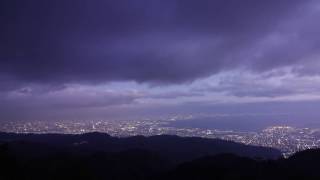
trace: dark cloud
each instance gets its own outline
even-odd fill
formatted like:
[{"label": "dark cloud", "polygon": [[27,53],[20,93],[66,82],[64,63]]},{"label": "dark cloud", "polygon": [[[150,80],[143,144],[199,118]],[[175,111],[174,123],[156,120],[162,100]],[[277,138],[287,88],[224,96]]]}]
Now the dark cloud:
[{"label": "dark cloud", "polygon": [[[313,39],[319,29],[317,25],[309,23],[303,28],[291,29],[304,26],[300,23],[313,20],[319,13],[304,15],[310,4],[320,4],[315,1],[289,0],[272,0],[268,1],[246,0],[242,1],[234,0],[205,0],[201,1],[185,0],[152,1],[144,0],[134,1],[128,0],[118,1],[86,0],[82,1],[60,0],[55,1],[33,0],[26,1],[10,0],[3,0],[0,5],[1,32],[0,37],[0,76],[6,76],[9,82],[4,85],[12,88],[14,83],[39,83],[60,84],[73,82],[80,83],[97,83],[109,81],[132,80],[139,82],[164,83],[173,83],[191,81],[200,77],[204,77],[224,70],[243,66],[255,70],[263,70],[295,63],[308,53],[318,50],[318,45]],[[295,38],[283,36],[288,31],[297,34]],[[294,13],[303,16],[295,22]],[[309,33],[309,26],[317,29]],[[288,25],[288,19],[294,22]]]}]

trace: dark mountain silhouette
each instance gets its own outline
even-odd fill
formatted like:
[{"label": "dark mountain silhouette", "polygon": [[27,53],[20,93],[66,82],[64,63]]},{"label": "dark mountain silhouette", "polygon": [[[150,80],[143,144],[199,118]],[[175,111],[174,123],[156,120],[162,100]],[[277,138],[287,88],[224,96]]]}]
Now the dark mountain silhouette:
[{"label": "dark mountain silhouette", "polygon": [[320,179],[319,162],[320,164],[320,150],[308,150],[300,152],[287,159],[269,160],[256,160],[244,157],[240,157],[232,154],[222,154],[215,156],[205,157],[179,165],[178,167],[162,176],[161,178],[170,180],[177,179],[191,180],[200,179],[229,179],[266,180],[271,179],[275,180],[300,179],[302,180],[307,179]]},{"label": "dark mountain silhouette", "polygon": [[[183,137],[164,135],[148,137],[141,136],[137,136],[125,138],[120,138],[112,137],[107,134],[101,133],[90,133],[79,135],[47,134],[24,134],[4,133],[0,133],[0,141],[6,141],[10,142],[10,148],[18,154],[24,154],[25,151],[28,154],[39,155],[63,151],[72,153],[87,154],[98,152],[119,152],[134,149],[142,149],[154,152],[159,154],[173,163],[179,163],[205,156],[223,153],[232,153],[241,156],[256,158],[256,157],[260,158],[275,159],[281,157],[281,152],[275,149],[252,146],[249,146],[234,142],[215,139],[209,139],[193,137]],[[38,146],[34,145],[30,145],[30,143],[38,144]]]},{"label": "dark mountain silhouette", "polygon": [[320,159],[320,150],[309,150],[298,153],[287,159],[282,158],[279,151],[273,149],[251,146],[220,140],[197,138],[184,138],[176,136],[160,136],[146,137],[140,136],[125,138],[117,138],[101,133],[92,133],[80,135],[40,134],[26,134],[0,133],[0,179],[30,179],[34,180],[53,179],[110,179],[114,180],[131,179],[137,180],[160,179],[239,179],[320,179],[319,165]]}]

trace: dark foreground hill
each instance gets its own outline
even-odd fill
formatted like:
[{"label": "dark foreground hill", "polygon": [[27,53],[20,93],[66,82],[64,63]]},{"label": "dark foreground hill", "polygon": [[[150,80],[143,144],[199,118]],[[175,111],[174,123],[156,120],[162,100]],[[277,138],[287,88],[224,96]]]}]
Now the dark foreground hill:
[{"label": "dark foreground hill", "polygon": [[90,133],[79,135],[53,134],[26,134],[0,133],[0,142],[10,142],[9,147],[10,149],[20,155],[24,155],[45,156],[59,152],[68,152],[72,154],[90,154],[98,152],[120,152],[135,149],[141,149],[153,152],[158,154],[174,163],[179,163],[192,160],[200,157],[224,153],[230,153],[242,156],[254,158],[276,159],[281,156],[281,152],[276,149],[252,146],[249,146],[234,142],[215,139],[209,139],[194,137],[186,137],[188,138],[167,135],[151,136],[152,137],[137,136],[125,138],[119,138],[110,136],[104,133]]},{"label": "dark foreground hill", "polygon": [[244,145],[227,141],[197,138],[185,138],[174,136],[166,136],[118,138],[112,137],[106,134],[96,133],[77,135],[43,134],[44,135],[0,133],[0,179],[30,179],[34,180],[41,179],[104,179],[120,180],[125,179],[204,179],[303,179],[319,179],[320,150],[311,150],[299,153],[288,159],[282,159],[279,151],[273,149]]},{"label": "dark foreground hill", "polygon": [[255,160],[230,154],[224,154],[206,157],[182,164],[173,170],[159,177],[158,179],[176,180],[177,179],[189,180],[204,179],[243,180],[241,179],[252,180],[287,180],[291,179],[308,180],[320,180],[320,150],[305,150],[307,151],[300,152],[287,159],[269,160]]}]

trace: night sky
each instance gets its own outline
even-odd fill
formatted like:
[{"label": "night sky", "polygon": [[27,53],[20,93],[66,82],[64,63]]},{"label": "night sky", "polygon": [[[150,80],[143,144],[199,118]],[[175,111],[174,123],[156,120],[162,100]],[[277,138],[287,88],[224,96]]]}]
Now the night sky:
[{"label": "night sky", "polygon": [[318,110],[320,106],[320,1],[314,0],[0,0],[0,121],[22,120],[97,119],[128,118],[143,115],[158,115],[174,113],[238,113],[242,114],[263,113],[296,114],[300,121],[320,117]]}]

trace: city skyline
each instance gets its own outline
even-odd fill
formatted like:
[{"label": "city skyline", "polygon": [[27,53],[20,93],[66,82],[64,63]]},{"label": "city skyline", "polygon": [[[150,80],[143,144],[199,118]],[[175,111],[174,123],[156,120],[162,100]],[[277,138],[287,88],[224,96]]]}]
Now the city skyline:
[{"label": "city skyline", "polygon": [[[177,122],[192,120],[198,117],[213,117],[213,115],[174,115],[160,118],[151,118],[124,120],[120,121],[119,120],[109,121],[102,120],[80,121],[65,121],[65,120],[53,122],[42,121],[24,122],[4,122],[0,123],[0,132],[24,134],[67,134],[71,135],[91,133],[105,133],[112,136],[123,138],[135,136],[147,136],[145,137],[164,135],[174,135],[182,137],[197,137],[230,141],[241,143],[247,145],[251,145],[279,149],[284,157],[288,157],[297,152],[309,149],[320,148],[320,128],[313,127],[309,128],[305,127],[295,127],[283,125],[274,125],[266,126],[259,130],[250,131],[246,130],[232,129],[232,127],[228,127],[223,128],[216,126],[201,126],[203,127],[186,126],[176,125]],[[224,115],[214,115],[215,116],[226,116]]]}]

